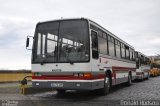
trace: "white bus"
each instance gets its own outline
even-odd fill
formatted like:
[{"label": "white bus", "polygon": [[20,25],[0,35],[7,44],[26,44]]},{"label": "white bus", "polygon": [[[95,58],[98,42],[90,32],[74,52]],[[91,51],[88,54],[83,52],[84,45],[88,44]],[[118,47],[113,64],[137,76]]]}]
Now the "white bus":
[{"label": "white bus", "polygon": [[[134,48],[107,30],[102,27],[98,24],[88,19],[84,18],[77,18],[75,19],[63,19],[44,22],[41,22],[37,24],[34,37],[32,53],[32,86],[39,88],[55,88],[60,94],[66,90],[94,90],[99,89],[103,94],[107,94],[112,85],[120,84],[125,82],[129,86],[135,78],[136,74],[136,65],[134,53],[135,52]],[[29,43],[29,38],[27,38],[27,47]]]},{"label": "white bus", "polygon": [[136,62],[136,79],[144,80],[145,79],[149,79],[149,75],[150,76],[149,72],[151,68],[150,63],[150,59],[148,57],[141,53],[137,51],[135,52]]}]

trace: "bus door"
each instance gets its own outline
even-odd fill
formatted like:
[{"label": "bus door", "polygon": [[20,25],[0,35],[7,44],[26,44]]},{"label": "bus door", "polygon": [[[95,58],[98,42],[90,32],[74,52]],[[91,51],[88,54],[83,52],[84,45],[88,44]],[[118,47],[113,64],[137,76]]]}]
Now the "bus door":
[{"label": "bus door", "polygon": [[92,47],[92,71],[98,71],[100,69],[100,65],[98,60],[99,60],[98,46],[98,33],[96,31],[92,30],[91,31],[92,45],[91,43]]}]

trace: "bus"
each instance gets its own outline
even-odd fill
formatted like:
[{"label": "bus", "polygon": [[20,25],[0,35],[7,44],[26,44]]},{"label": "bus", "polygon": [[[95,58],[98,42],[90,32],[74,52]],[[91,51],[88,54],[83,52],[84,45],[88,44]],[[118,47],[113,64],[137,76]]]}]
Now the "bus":
[{"label": "bus", "polygon": [[159,56],[150,56],[151,65],[150,76],[154,77],[160,75],[160,60]]},{"label": "bus", "polygon": [[[36,26],[33,42],[32,53],[32,87],[41,88],[52,88],[58,91],[58,93],[62,93],[68,90],[97,90],[104,95],[108,93],[111,88],[111,86],[122,83],[126,83],[126,85],[131,85],[136,76],[136,72],[135,51],[133,47],[101,26],[95,22],[89,19],[85,18],[75,18],[73,19],[62,19],[44,22],[39,22]],[[31,38],[27,37],[26,47],[28,47],[30,39]]]},{"label": "bus", "polygon": [[149,71],[150,71],[151,68],[150,63],[150,59],[145,55],[137,51],[135,51],[136,63],[136,79],[138,79],[142,81],[145,79],[149,79],[150,75]]}]

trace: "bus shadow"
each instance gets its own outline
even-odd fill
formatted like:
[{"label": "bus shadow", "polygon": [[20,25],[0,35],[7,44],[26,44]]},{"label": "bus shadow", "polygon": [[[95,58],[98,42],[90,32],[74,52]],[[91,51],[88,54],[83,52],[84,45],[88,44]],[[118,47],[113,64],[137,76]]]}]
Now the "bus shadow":
[{"label": "bus shadow", "polygon": [[63,99],[72,100],[77,101],[75,100],[82,101],[86,101],[97,98],[98,96],[99,98],[98,93],[99,92],[91,91],[82,91],[71,90],[67,91],[65,93],[61,94],[57,93],[56,96],[56,98]]},{"label": "bus shadow", "polygon": [[140,79],[135,79],[134,81],[135,83],[139,83],[147,81],[148,81],[150,80],[146,78],[142,80]]},{"label": "bus shadow", "polygon": [[99,94],[101,93],[97,90],[91,91],[82,91],[70,90],[62,94],[57,93],[55,97],[59,99],[74,100],[74,101],[76,100],[80,101],[78,100],[82,101],[86,101],[102,97],[103,96],[105,96],[106,99],[108,94],[109,95],[116,92],[117,91],[124,88],[125,88],[129,87],[124,84],[120,84],[118,85],[113,86],[107,95],[105,95]]},{"label": "bus shadow", "polygon": [[[131,87],[126,85],[126,83],[119,84],[111,87],[112,87],[110,91],[109,94],[111,94],[114,93],[122,89],[127,88],[127,87]],[[132,85],[131,86],[132,86]]]}]

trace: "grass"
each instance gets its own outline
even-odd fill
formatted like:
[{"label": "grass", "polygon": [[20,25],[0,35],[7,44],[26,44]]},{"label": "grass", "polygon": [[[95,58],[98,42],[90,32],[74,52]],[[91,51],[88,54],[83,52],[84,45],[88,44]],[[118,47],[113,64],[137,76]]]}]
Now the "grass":
[{"label": "grass", "polygon": [[[15,82],[20,81],[26,76],[30,76],[33,74],[29,73],[0,73],[0,82]],[[31,78],[28,78],[28,80],[31,80]]]},{"label": "grass", "polygon": [[[22,86],[20,85],[17,85],[13,86],[1,86],[0,88],[20,88]],[[31,85],[26,85],[25,88],[29,88],[33,86]]]}]

